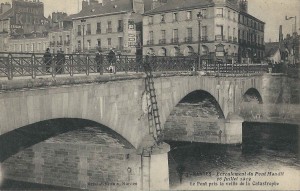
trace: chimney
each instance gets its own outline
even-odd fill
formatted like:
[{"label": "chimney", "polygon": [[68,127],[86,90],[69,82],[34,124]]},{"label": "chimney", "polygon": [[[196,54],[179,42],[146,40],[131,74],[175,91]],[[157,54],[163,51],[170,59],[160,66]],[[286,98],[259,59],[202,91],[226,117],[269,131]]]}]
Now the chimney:
[{"label": "chimney", "polygon": [[82,9],[86,8],[89,4],[88,1],[83,0],[82,3]]},{"label": "chimney", "polygon": [[239,6],[240,10],[241,11],[247,13],[248,13],[248,4],[247,0],[240,0]]},{"label": "chimney", "polygon": [[90,0],[90,5],[97,5],[99,3],[98,0]]},{"label": "chimney", "polygon": [[4,4],[5,3],[1,3],[0,12],[0,14],[7,12],[10,8],[11,10],[11,4],[7,2]]},{"label": "chimney", "polygon": [[282,25],[280,25],[279,30],[279,42],[282,42],[283,40],[283,34],[282,29]]},{"label": "chimney", "polygon": [[144,1],[142,0],[133,0],[132,4],[133,2],[133,10],[136,14],[137,13],[143,14],[144,12]]},{"label": "chimney", "polygon": [[163,5],[167,3],[167,0],[153,0],[152,3],[151,9],[154,9]]}]

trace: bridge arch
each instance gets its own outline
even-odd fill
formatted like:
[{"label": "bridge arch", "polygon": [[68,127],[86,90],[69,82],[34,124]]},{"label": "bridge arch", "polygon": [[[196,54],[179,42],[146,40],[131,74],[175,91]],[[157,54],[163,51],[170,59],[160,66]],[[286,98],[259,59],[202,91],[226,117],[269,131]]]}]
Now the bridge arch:
[{"label": "bridge arch", "polygon": [[98,129],[108,135],[113,139],[117,140],[125,145],[130,149],[134,149],[134,146],[129,142],[122,136],[110,128],[99,123],[94,121],[84,119],[70,118],[57,118],[59,119],[54,119],[42,121],[21,127],[7,133],[0,135],[0,162],[2,162],[13,155],[27,148],[44,141],[48,139],[68,132],[82,129],[86,127],[92,127]]},{"label": "bridge arch", "polygon": [[243,98],[242,97],[243,102],[251,102],[255,101],[259,103],[259,104],[263,104],[262,96],[261,95],[259,91],[255,88],[251,88],[249,89],[244,93]]},{"label": "bridge arch", "polygon": [[[182,98],[180,100],[172,109],[164,125],[164,137],[166,141],[172,141],[176,140],[183,141],[187,141],[206,142],[205,132],[211,134],[207,136],[210,140],[206,140],[209,142],[213,140],[222,130],[220,132],[220,126],[217,124],[226,120],[223,112],[218,102],[213,95],[208,92],[204,90],[196,90],[189,93]],[[208,131],[209,126],[214,126]]]}]

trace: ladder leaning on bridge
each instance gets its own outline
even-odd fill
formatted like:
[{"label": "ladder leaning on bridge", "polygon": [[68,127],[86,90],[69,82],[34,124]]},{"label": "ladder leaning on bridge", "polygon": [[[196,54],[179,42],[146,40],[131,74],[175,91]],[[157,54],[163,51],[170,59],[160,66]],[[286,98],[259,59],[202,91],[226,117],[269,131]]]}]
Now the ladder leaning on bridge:
[{"label": "ladder leaning on bridge", "polygon": [[[147,61],[143,63],[144,70],[146,74],[145,83],[146,92],[148,96],[147,104],[148,112],[149,132],[150,135],[154,138],[156,145],[160,145],[162,142],[163,136],[160,119],[158,106],[157,104],[156,93],[154,85],[152,70],[150,63],[148,59],[145,60]],[[150,154],[153,147],[153,145],[150,149],[150,152],[148,149],[149,154]]]}]

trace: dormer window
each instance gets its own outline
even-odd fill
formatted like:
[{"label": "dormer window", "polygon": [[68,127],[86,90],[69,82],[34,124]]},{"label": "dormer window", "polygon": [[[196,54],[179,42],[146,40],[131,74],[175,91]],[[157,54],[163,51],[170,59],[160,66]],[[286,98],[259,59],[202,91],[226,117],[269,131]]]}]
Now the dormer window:
[{"label": "dormer window", "polygon": [[187,11],[187,20],[191,20],[192,18],[192,11]]}]

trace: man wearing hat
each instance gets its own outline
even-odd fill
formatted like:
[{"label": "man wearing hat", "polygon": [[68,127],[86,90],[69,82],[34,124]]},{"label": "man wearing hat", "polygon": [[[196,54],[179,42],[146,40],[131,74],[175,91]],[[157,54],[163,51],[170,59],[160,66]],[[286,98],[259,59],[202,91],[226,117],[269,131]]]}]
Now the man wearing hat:
[{"label": "man wearing hat", "polygon": [[50,50],[51,49],[47,48],[45,53],[44,54],[43,58],[44,56],[44,63],[46,67],[46,73],[50,73],[51,66],[52,60],[52,56],[50,52]]}]

